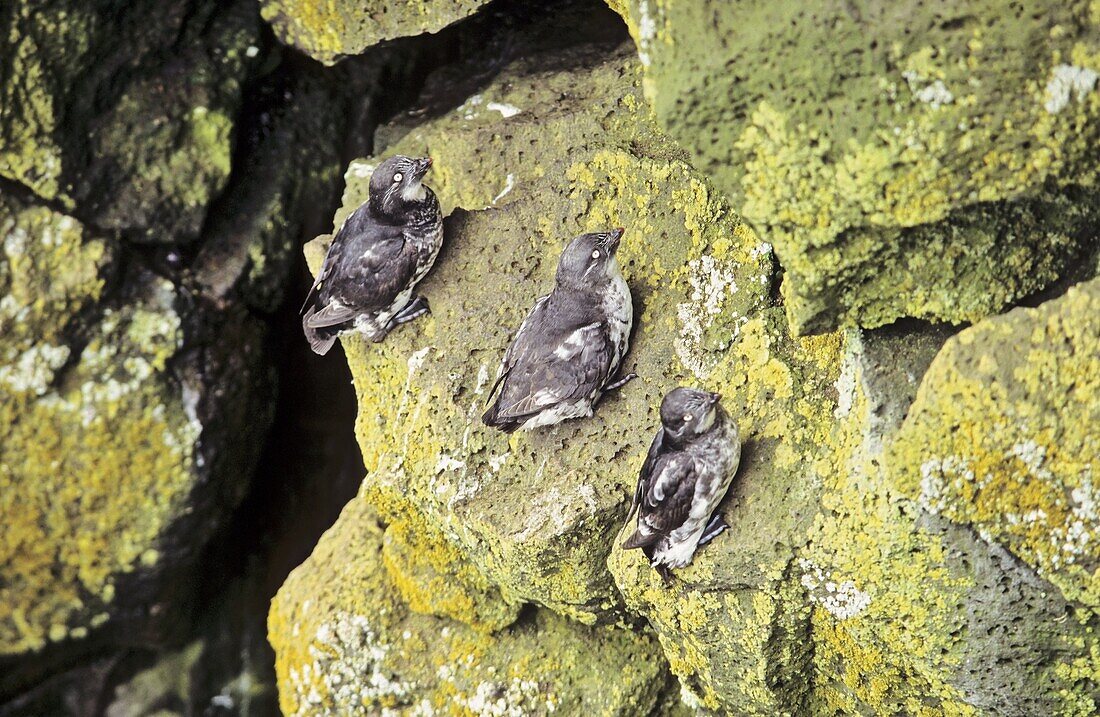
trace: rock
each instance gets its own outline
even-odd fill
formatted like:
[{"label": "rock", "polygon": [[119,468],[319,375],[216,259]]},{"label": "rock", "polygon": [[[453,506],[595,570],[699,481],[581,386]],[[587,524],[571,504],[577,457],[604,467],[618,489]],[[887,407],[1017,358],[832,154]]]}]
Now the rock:
[{"label": "rock", "polygon": [[397,6],[383,0],[329,0],[323,4],[308,0],[261,0],[261,14],[271,25],[280,41],[297,48],[317,60],[330,65],[347,55],[355,55],[385,40],[435,32],[473,13],[489,0],[422,0]]},{"label": "rock", "polygon": [[[311,73],[280,67],[250,93],[248,124],[242,128],[239,165],[229,186],[213,209],[192,269],[203,293],[220,302],[239,300],[260,311],[273,312],[281,303],[302,242],[322,231],[338,192],[340,141],[346,135],[351,102],[336,87]],[[357,68],[365,75],[373,68]]]},{"label": "rock", "polygon": [[128,3],[115,0],[30,2],[19,0],[0,9],[0,57],[7,61],[11,79],[0,93],[0,176],[22,184],[96,228],[124,231],[136,240],[165,243],[192,241],[199,234],[209,203],[224,187],[230,175],[233,123],[241,101],[241,81],[258,54],[258,20],[247,2],[220,3],[209,0]]},{"label": "rock", "polygon": [[[636,63],[626,55],[588,48],[521,62],[454,110],[418,127],[384,152],[434,156],[430,181],[448,213],[446,248],[423,288],[434,314],[374,346],[352,336],[344,342],[360,398],[359,438],[369,474],[366,493],[389,521],[412,515],[433,525],[471,557],[511,601],[534,601],[585,622],[614,620],[621,604],[603,562],[619,527],[631,477],[604,470],[610,460],[645,454],[654,408],[662,390],[684,371],[682,362],[705,375],[714,352],[730,343],[754,308],[769,302],[772,257],[650,122],[638,91]],[[502,351],[539,291],[549,289],[561,245],[582,230],[619,225],[628,227],[620,253],[642,320],[627,366],[643,377],[606,403],[593,419],[510,440],[481,426],[479,416]],[[334,224],[364,200],[374,158],[350,164],[344,201]],[[480,276],[490,296],[457,277]],[[564,69],[536,73],[543,62]]]},{"label": "rock", "polygon": [[[963,713],[977,708],[1008,714],[1053,712],[1089,704],[1095,684],[1081,677],[1096,645],[1089,625],[1060,619],[1075,600],[959,527],[920,512],[917,501],[898,492],[888,457],[923,375],[952,330],[910,322],[872,331],[854,330],[804,338],[795,337],[774,294],[776,276],[770,250],[654,125],[639,96],[637,67],[614,51],[576,48],[518,61],[447,113],[436,108],[428,119],[401,118],[379,135],[389,141],[382,153],[429,154],[436,160],[429,180],[448,212],[445,250],[422,286],[434,313],[396,331],[378,346],[353,335],[342,339],[359,395],[358,434],[368,471],[359,498],[391,525],[424,525],[454,552],[454,574],[475,569],[506,603],[535,602],[573,620],[627,626],[642,615],[656,632],[686,704],[707,712],[744,714]],[[640,316],[627,366],[641,377],[601,405],[593,418],[508,437],[483,429],[477,419],[500,354],[537,290],[549,286],[558,247],[581,229],[626,225],[621,255]],[[745,436],[743,465],[723,508],[731,527],[666,586],[638,552],[617,548],[626,503],[653,430],[660,396],[681,382],[721,391]],[[337,224],[362,201],[377,157],[352,161]],[[315,270],[325,249],[323,238],[306,249]],[[443,615],[445,607],[426,605],[418,609]],[[422,547],[405,555],[442,553]]]},{"label": "rock", "polygon": [[[828,484],[809,541],[798,562],[799,580],[813,605],[814,665],[820,677],[813,709],[830,714],[913,712],[918,705],[934,714],[981,713],[1013,715],[1076,714],[1095,697],[1097,684],[1070,672],[1061,663],[1087,662],[1097,647],[1093,626],[1065,618],[1074,613],[1072,601],[998,546],[983,541],[971,530],[928,514],[896,484],[898,450],[907,443],[912,415],[920,411],[921,396],[937,382],[938,365],[965,336],[1001,319],[991,319],[949,341],[925,375],[925,369],[945,336],[943,331],[892,329],[886,336],[875,331],[850,344],[837,389],[852,396],[838,405],[841,427],[838,469]],[[931,443],[951,434],[946,424],[923,437]],[[902,425],[903,411],[919,383],[916,402]]]},{"label": "rock", "polygon": [[972,526],[984,540],[1004,546],[1071,599],[1095,610],[1100,607],[1100,579],[1093,564],[1100,560],[1100,546],[1093,539],[1100,520],[1094,510],[1093,474],[1097,471],[1100,439],[1095,429],[1100,413],[1100,362],[1095,351],[1100,334],[1100,279],[1075,286],[1064,296],[1033,309],[1018,309],[964,331],[939,354],[904,426],[890,461],[899,488],[916,500],[927,513]]},{"label": "rock", "polygon": [[269,637],[276,651],[282,711],[287,715],[367,715],[392,710],[424,715],[458,712],[477,714],[590,714],[627,715],[649,714],[667,677],[650,636],[610,628],[580,626],[541,608],[532,608],[511,625],[491,633],[451,619],[417,612],[405,602],[391,572],[382,542],[391,540],[392,528],[384,528],[362,495],[348,505],[335,526],[327,532],[309,559],[292,573],[275,598],[269,620]]},{"label": "rock", "polygon": [[1047,2],[1027,13],[1006,12],[998,4],[975,0],[956,4],[837,2],[812,5],[709,2],[675,3],[628,0],[610,3],[626,17],[646,72],[645,87],[660,123],[775,248],[785,272],[783,291],[788,318],[797,333],[817,333],[842,325],[881,326],[905,316],[960,323],[975,321],[1051,284],[1074,266],[1100,212],[1094,191],[1100,142],[1100,16],[1094,4]]},{"label": "rock", "polygon": [[[49,645],[94,636],[96,643],[155,640],[157,615],[175,602],[174,591],[187,590],[185,576],[203,543],[240,498],[271,414],[262,392],[271,382],[258,348],[263,331],[240,307],[218,312],[162,277],[132,268],[119,278],[126,291],[103,295],[116,246],[67,215],[7,198],[2,203],[4,261],[0,262],[4,331],[15,340],[5,345],[0,368],[0,508],[6,527],[0,546],[1,601],[7,609],[0,615],[0,651],[6,665],[2,693],[20,680],[13,659]],[[34,667],[21,657],[19,667]]]},{"label": "rock", "polygon": [[[1100,590],[1095,566],[1100,558],[1094,539],[1099,526],[1092,480],[1098,469],[1100,362],[1094,350],[1100,340],[1100,281],[1092,280],[1035,309],[1017,309],[960,333],[936,358],[889,455],[889,473],[897,490],[916,502],[928,522],[939,522],[965,534],[975,548],[1007,565],[1014,580],[982,581],[989,610],[975,611],[970,621],[989,624],[984,631],[971,623],[963,665],[984,665],[956,674],[956,681],[971,684],[988,679],[991,652],[1016,671],[1018,684],[1010,697],[1026,700],[1005,714],[1092,713],[1100,701],[1100,685],[1092,656],[1098,648]],[[1039,618],[1021,625],[1009,620],[1006,605]]]}]

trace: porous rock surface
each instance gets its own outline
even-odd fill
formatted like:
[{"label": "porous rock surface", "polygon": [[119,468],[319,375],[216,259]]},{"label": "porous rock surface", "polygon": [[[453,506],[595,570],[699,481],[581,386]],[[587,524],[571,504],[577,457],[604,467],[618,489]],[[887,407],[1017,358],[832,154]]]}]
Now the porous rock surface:
[{"label": "porous rock surface", "polygon": [[1009,5],[984,0],[883,3],[841,0],[810,3],[626,0],[609,3],[626,18],[645,69],[645,89],[661,124],[774,247],[785,271],[783,286],[787,316],[797,333],[825,332],[839,325],[881,326],[904,316],[959,323],[977,320],[1047,286],[1078,262],[1084,244],[1094,240],[1099,209],[1095,190],[1100,142],[1100,8],[1090,0]]},{"label": "porous rock surface", "polygon": [[[681,686],[660,695],[661,707],[721,714],[1090,714],[1099,695],[1093,658],[1099,646],[1088,559],[1072,567],[1050,565],[1051,542],[1040,544],[1004,516],[1013,503],[975,504],[966,487],[940,490],[943,506],[923,500],[918,475],[928,446],[945,440],[944,455],[958,454],[950,417],[957,401],[931,399],[958,347],[981,344],[986,331],[1038,343],[1032,365],[1022,356],[995,369],[1020,381],[1017,406],[1051,406],[1055,423],[1080,423],[1072,458],[1064,465],[1033,452],[1054,491],[1081,489],[1084,473],[1096,470],[1095,433],[1086,419],[1097,356],[1078,347],[1098,336],[1082,315],[1093,303],[1084,287],[1034,310],[1020,309],[963,331],[916,322],[799,337],[789,321],[791,299],[779,300],[777,261],[766,244],[657,124],[644,99],[642,65],[623,49],[600,44],[526,57],[447,109],[399,117],[381,132],[380,155],[351,162],[336,225],[366,198],[368,177],[381,156],[397,153],[434,157],[428,181],[449,214],[441,258],[421,287],[433,311],[374,345],[355,335],[342,338],[359,399],[358,436],[369,474],[339,523],[276,598],[269,628],[279,659],[281,700],[288,711],[337,699],[335,686],[316,679],[316,659],[332,653],[323,624],[351,620],[373,625],[393,613],[449,619],[502,640],[528,624],[514,606],[526,603],[596,629],[656,635],[661,654]],[[619,225],[628,228],[618,253],[635,298],[637,325],[626,366],[640,377],[600,405],[594,417],[510,437],[484,428],[478,420],[501,353],[535,297],[550,288],[558,250],[577,232]],[[635,476],[655,427],[660,396],[683,382],[721,392],[745,439],[741,471],[722,508],[731,527],[665,585],[639,552],[617,548]],[[358,671],[353,692],[367,711],[397,705],[421,715],[440,711],[437,684],[401,696],[375,694],[368,671]],[[564,688],[581,704],[597,704],[571,679],[539,673],[531,690],[560,700]],[[396,659],[388,638],[385,684],[417,684],[421,658]],[[389,580],[385,610],[360,599],[350,613],[346,587]],[[385,578],[377,576],[376,547],[359,550],[353,520],[380,531]],[[1090,541],[1097,518],[1068,515],[1068,506],[1050,519]],[[1065,344],[1074,361],[1045,358],[1039,346]],[[321,237],[306,250],[315,271],[330,237]],[[1060,387],[1053,399],[1033,393],[1041,383]],[[997,436],[994,412],[976,424]],[[521,711],[525,696],[495,692]],[[977,382],[966,395],[998,390]],[[613,661],[624,656],[620,645],[606,648]],[[997,526],[971,526],[972,513]]]}]

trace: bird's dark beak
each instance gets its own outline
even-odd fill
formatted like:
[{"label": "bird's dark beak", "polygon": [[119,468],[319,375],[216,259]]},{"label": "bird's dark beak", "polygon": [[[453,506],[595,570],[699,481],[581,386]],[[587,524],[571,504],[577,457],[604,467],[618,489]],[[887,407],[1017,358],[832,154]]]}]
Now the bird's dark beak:
[{"label": "bird's dark beak", "polygon": [[415,177],[419,179],[425,175],[432,165],[433,161],[431,157],[426,157],[415,160],[414,165],[415,169],[414,170]]},{"label": "bird's dark beak", "polygon": [[708,400],[709,405],[713,405],[717,403],[721,399],[721,395],[718,393],[711,393],[709,397],[709,402]]},{"label": "bird's dark beak", "polygon": [[619,227],[610,232],[609,233],[609,238],[607,242],[607,248],[610,253],[614,253],[619,245],[622,237],[625,232],[625,228]]}]

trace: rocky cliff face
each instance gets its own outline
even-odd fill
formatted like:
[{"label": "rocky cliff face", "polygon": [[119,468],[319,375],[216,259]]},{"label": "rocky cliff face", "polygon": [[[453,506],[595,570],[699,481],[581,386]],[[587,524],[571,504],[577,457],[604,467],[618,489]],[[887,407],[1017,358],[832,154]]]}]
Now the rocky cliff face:
[{"label": "rocky cliff face", "polygon": [[[346,702],[347,686],[319,680],[333,628],[356,614],[371,628],[376,671],[358,670],[355,709],[495,713],[466,702],[483,687],[520,714],[550,712],[501,680],[459,684],[448,696],[420,676],[425,657],[440,675],[494,670],[501,651],[533,624],[515,606],[533,603],[585,626],[656,637],[655,659],[677,678],[680,709],[733,714],[1089,714],[1097,697],[1092,490],[1096,361],[1095,281],[1031,308],[990,316],[1037,289],[1095,272],[1096,229],[1091,191],[1097,101],[1088,77],[1097,19],[1084,10],[1057,17],[984,17],[980,8],[937,13],[913,8],[888,18],[848,7],[788,18],[785,9],[698,3],[620,5],[638,47],[592,42],[510,58],[492,79],[446,98],[454,68],[429,79],[418,111],[379,131],[379,154],[351,162],[336,225],[366,198],[366,180],[382,155],[433,155],[431,182],[448,212],[447,248],[423,288],[434,313],[376,345],[344,338],[359,400],[358,436],[368,471],[358,497],[276,599],[270,624],[285,710]],[[627,365],[641,376],[586,420],[509,438],[481,427],[477,418],[500,354],[533,298],[550,287],[557,251],[576,232],[619,224],[628,228],[620,251],[640,319]],[[683,382],[722,392],[745,436],[745,458],[724,510],[732,527],[666,586],[638,553],[617,548],[631,489],[666,391]],[[381,635],[395,610],[341,597],[360,580],[382,580],[404,609],[441,619],[441,634],[471,628],[493,636],[490,652],[435,645],[404,658],[405,643]],[[661,711],[664,678],[650,675],[647,701],[595,699],[569,680],[529,667],[508,673],[555,702],[568,694],[594,711]],[[1062,95],[1054,84],[1072,55],[1090,88]],[[800,22],[840,36],[840,45],[799,34]],[[377,519],[385,532],[367,549],[355,537]],[[979,322],[968,329],[925,324],[900,318]],[[626,673],[609,680],[623,695],[637,695]],[[327,237],[306,249],[316,268]],[[378,693],[377,670],[400,689]],[[607,660],[623,660],[624,648],[606,645]],[[575,642],[581,665],[589,643]]]},{"label": "rocky cliff face", "polygon": [[[309,556],[283,583],[284,568],[249,568],[282,584],[266,618],[283,714],[948,715],[1093,715],[1100,707],[1100,520],[1093,481],[1100,480],[1100,210],[1095,189],[1100,144],[1100,6],[1084,1],[1029,8],[983,3],[733,3],[712,1],[319,3],[51,3],[0,9],[5,80],[0,108],[0,504],[6,529],[0,546],[0,714],[50,713],[66,694],[68,713],[255,712],[238,655],[268,596],[253,577],[196,593],[195,577],[259,523],[319,522],[306,495],[326,490],[326,402],[338,390],[299,371],[281,414],[297,415],[262,449],[275,404],[272,375],[284,362],[272,313],[300,298],[290,276],[303,237],[331,230],[366,199],[370,172],[388,154],[432,155],[430,183],[444,206],[446,247],[421,288],[433,311],[375,345],[353,335],[341,339],[357,402],[358,490],[320,542],[289,527],[259,564],[281,550]],[[604,401],[592,418],[508,437],[478,421],[502,352],[534,299],[550,288],[559,249],[580,231],[626,226],[619,256],[634,295],[636,327],[626,365],[640,377]],[[721,392],[744,437],[742,465],[722,508],[730,527],[666,585],[637,552],[619,549],[628,503],[666,391],[683,383]],[[85,710],[70,706],[90,682],[111,687]],[[332,236],[323,233],[303,249],[315,271]],[[115,657],[137,644],[157,652],[140,663]],[[289,496],[265,501],[255,470]],[[321,68],[277,46],[281,41],[330,66]],[[205,610],[214,593],[217,618],[180,617]]]},{"label": "rocky cliff face", "polygon": [[[280,64],[279,52],[264,38],[255,6],[246,3],[16,3],[0,9],[3,92],[0,113],[0,513],[0,703],[73,664],[91,663],[80,699],[97,704],[91,673],[129,674],[117,665],[129,651],[176,646],[198,620],[192,612],[202,592],[200,558],[248,490],[275,410],[275,356],[271,356],[270,313],[282,302],[298,252],[299,233],[313,204],[324,204],[337,176],[337,137],[343,122],[312,111],[333,102],[328,83]],[[0,711],[55,714],[59,703],[19,697]]]}]

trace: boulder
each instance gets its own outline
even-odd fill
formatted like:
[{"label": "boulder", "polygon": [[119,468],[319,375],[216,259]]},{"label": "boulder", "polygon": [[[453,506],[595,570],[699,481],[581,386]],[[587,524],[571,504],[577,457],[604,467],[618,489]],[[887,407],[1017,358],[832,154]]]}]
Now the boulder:
[{"label": "boulder", "polygon": [[836,1],[808,4],[764,2],[615,0],[612,4],[627,20],[646,74],[644,87],[660,123],[774,248],[785,271],[783,292],[788,319],[796,333],[821,333],[840,325],[877,327],[905,316],[958,323],[984,318],[1049,285],[1073,268],[1100,215],[1095,191],[1100,140],[1100,13],[1091,2],[1045,2],[1017,12],[987,1],[882,3]]},{"label": "boulder", "polygon": [[262,328],[241,309],[216,312],[163,278],[144,271],[126,270],[124,295],[101,296],[117,248],[73,218],[43,207],[4,199],[0,219],[4,251],[0,279],[5,289],[1,319],[8,337],[0,367],[0,506],[6,527],[0,549],[4,613],[0,614],[0,655],[15,656],[70,639],[82,639],[101,626],[122,641],[143,639],[133,628],[151,625],[173,587],[163,577],[184,570],[222,517],[239,499],[269,420],[270,409],[259,392],[271,379],[259,350]]},{"label": "boulder", "polygon": [[396,5],[385,0],[326,0],[320,3],[313,0],[261,0],[261,15],[271,25],[279,40],[326,64],[333,64],[344,56],[360,54],[369,47],[390,39],[437,32],[445,27],[474,13],[489,0],[424,0]]},{"label": "boulder", "polygon": [[[423,715],[459,713],[493,715],[605,714],[626,717],[651,712],[668,680],[653,637],[605,627],[585,627],[542,608],[531,608],[497,631],[420,610],[415,598],[406,604],[403,572],[394,572],[385,546],[406,537],[383,526],[363,495],[348,504],[335,526],[326,534],[308,560],[293,572],[274,600],[269,620],[269,635],[276,652],[282,712],[286,715],[364,715],[399,712]],[[464,590],[461,571],[448,591],[457,597]],[[424,595],[421,599],[436,600],[438,595]]]},{"label": "boulder", "polygon": [[[445,108],[437,96],[421,99],[429,111],[402,116],[378,133],[385,145],[378,156],[352,161],[335,227],[366,198],[368,176],[384,154],[431,155],[435,161],[428,179],[449,214],[441,258],[421,287],[433,313],[395,331],[380,345],[350,334],[342,339],[360,403],[357,431],[368,474],[348,511],[373,511],[402,547],[382,551],[404,565],[389,566],[390,596],[414,610],[489,631],[507,623],[509,606],[530,602],[577,622],[638,632],[640,617],[654,630],[681,690],[680,709],[737,714],[851,714],[1086,713],[1097,687],[1088,670],[1097,645],[1091,616],[1069,620],[1080,597],[945,516],[922,510],[918,494],[901,489],[894,446],[926,370],[953,330],[909,320],[890,327],[798,336],[789,323],[789,304],[777,296],[778,269],[768,246],[657,125],[642,97],[640,66],[620,50],[594,44],[515,60],[493,79]],[[627,228],[619,255],[635,298],[637,325],[625,366],[640,376],[601,404],[593,417],[511,437],[486,429],[478,420],[501,353],[536,295],[550,288],[558,251],[576,232],[621,224]],[[731,526],[666,585],[638,551],[621,551],[623,518],[666,391],[685,382],[719,391],[743,430],[743,466],[722,508]],[[279,657],[299,666],[312,642],[307,629],[288,641],[278,608],[271,623]],[[329,239],[323,236],[306,248],[315,271]],[[280,672],[280,692],[303,693],[286,670]],[[318,587],[311,594],[328,608],[334,601]],[[1068,416],[1087,416],[1076,403],[1064,407]],[[408,536],[432,536],[417,546]],[[359,580],[369,568],[349,568]]]},{"label": "boulder", "polygon": [[242,83],[248,70],[259,62],[259,22],[245,0],[223,3],[206,0],[131,3],[115,0],[75,3],[70,0],[15,1],[0,9],[0,51],[9,79],[0,90],[0,177],[18,182],[94,227],[126,233],[131,239],[156,243],[190,242],[200,233],[209,203],[223,190],[230,176],[234,120],[241,105]]}]

